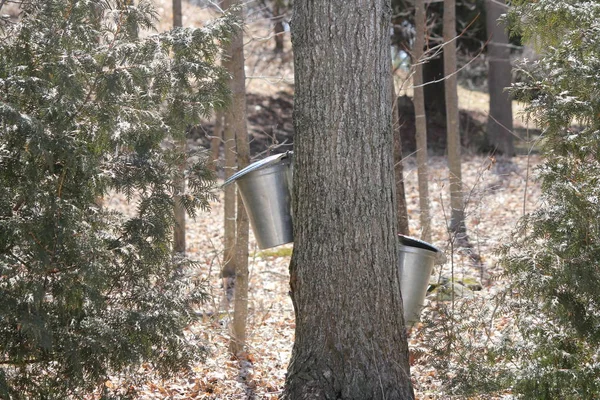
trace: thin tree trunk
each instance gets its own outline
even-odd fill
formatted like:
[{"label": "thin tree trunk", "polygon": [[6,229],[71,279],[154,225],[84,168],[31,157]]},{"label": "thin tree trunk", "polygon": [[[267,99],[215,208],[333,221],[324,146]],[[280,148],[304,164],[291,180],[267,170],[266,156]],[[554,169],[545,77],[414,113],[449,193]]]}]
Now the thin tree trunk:
[{"label": "thin tree trunk", "polygon": [[487,134],[489,142],[503,155],[511,158],[515,152],[512,132],[513,128],[512,102],[508,93],[505,89],[511,85],[511,71],[509,42],[505,24],[497,21],[506,10],[503,0],[486,0],[486,22],[488,34],[491,38],[488,47],[488,86],[490,98],[489,106],[490,110],[487,125]]},{"label": "thin tree trunk", "polygon": [[447,144],[449,172],[451,213],[450,230],[455,233],[462,235],[466,234],[463,192],[462,187],[461,160],[461,154],[459,124],[459,115],[457,89],[456,62],[456,31],[455,27],[456,21],[456,4],[455,0],[444,0],[443,30],[444,50],[445,95],[446,102]]},{"label": "thin tree trunk", "polygon": [[186,188],[185,176],[186,162],[185,156],[186,152],[186,145],[185,132],[184,137],[177,140],[177,151],[183,155],[182,163],[178,166],[179,172],[175,180],[176,193],[174,197],[174,213],[175,217],[174,238],[174,242],[173,251],[176,253],[185,254],[186,248],[186,211],[182,204],[182,197],[185,192]]},{"label": "thin tree trunk", "polygon": [[183,26],[182,19],[182,0],[173,0],[172,4],[173,14],[173,26],[176,27],[181,27]]},{"label": "thin tree trunk", "polygon": [[277,54],[284,50],[284,38],[283,33],[284,35],[283,15],[281,15],[282,0],[275,0],[273,12],[274,18],[273,16],[274,28],[274,36],[275,44],[274,50]]},{"label": "thin tree trunk", "polygon": [[415,66],[415,72],[413,77],[416,139],[418,175],[418,182],[420,213],[421,231],[421,239],[428,242],[432,241],[431,230],[431,222],[428,183],[428,157],[427,134],[427,125],[423,85],[423,68],[421,60],[425,43],[426,31],[425,19],[426,17],[424,0],[416,0],[415,5],[415,23],[416,31],[415,42],[413,50],[413,58]]},{"label": "thin tree trunk", "polygon": [[214,171],[216,171],[217,163],[219,158],[220,150],[220,146],[223,139],[223,120],[224,118],[223,111],[217,111],[215,117],[215,123],[213,133],[211,140],[211,157],[210,168]]},{"label": "thin tree trunk", "polygon": [[[235,283],[234,318],[230,343],[230,351],[237,356],[244,351],[246,338],[246,323],[248,312],[248,263],[249,219],[240,196],[238,193],[237,204],[237,224],[235,247],[233,258],[235,269]],[[243,32],[241,29],[232,39],[229,47],[228,56],[223,64],[232,77],[230,84],[232,96],[232,103],[226,114],[226,118],[235,134],[238,168],[242,169],[248,165],[250,160],[250,154],[246,120],[246,99],[244,62]],[[241,0],[225,0],[224,5],[225,9],[236,6],[234,13],[243,22],[243,12]]]},{"label": "thin tree trunk", "polygon": [[422,65],[423,71],[423,81],[427,83],[423,88],[426,108],[430,116],[429,119],[434,118],[439,121],[441,125],[445,128],[446,119],[445,88],[445,84],[443,80],[444,74],[443,50],[441,55],[439,55],[435,58],[429,60]]},{"label": "thin tree trunk", "polygon": [[[229,185],[224,188],[224,243],[223,266],[221,272],[222,283],[224,292],[221,304],[221,309],[228,309],[231,300],[233,296],[236,270],[234,256],[235,252],[236,232],[236,185]],[[225,180],[232,176],[236,169],[236,144],[235,131],[232,123],[231,114],[227,111],[224,115],[224,128],[223,132],[224,142],[225,164],[224,168],[225,176]],[[226,60],[222,63],[225,67]]]},{"label": "thin tree trunk", "polygon": [[390,93],[390,0],[374,0],[366,3],[362,0],[333,0],[329,1],[295,0],[292,27],[296,87],[294,109],[295,120],[294,177],[292,198],[294,221],[294,250],[290,267],[291,295],[296,317],[295,340],[283,395],[284,399],[408,399],[414,398],[409,372],[407,343],[403,320],[398,271],[396,201],[393,164],[393,137]]},{"label": "thin tree trunk", "polygon": [[[177,150],[183,155],[182,163],[179,166],[179,173],[175,181],[176,193],[178,193],[174,197],[174,208],[175,222],[176,220],[174,231],[174,244],[173,251],[181,254],[185,254],[186,248],[186,212],[181,202],[182,198],[181,196],[185,193],[186,189],[185,175],[186,163],[185,155],[187,150],[186,147],[186,136],[183,132],[183,137],[176,139]],[[181,4],[181,0],[173,0],[173,27],[182,27]]]},{"label": "thin tree trunk", "polygon": [[405,191],[403,167],[403,156],[401,136],[401,130],[395,86],[392,73],[391,85],[392,99],[392,119],[394,138],[394,165],[397,199],[397,214],[398,232],[399,234],[410,235],[408,214]]}]

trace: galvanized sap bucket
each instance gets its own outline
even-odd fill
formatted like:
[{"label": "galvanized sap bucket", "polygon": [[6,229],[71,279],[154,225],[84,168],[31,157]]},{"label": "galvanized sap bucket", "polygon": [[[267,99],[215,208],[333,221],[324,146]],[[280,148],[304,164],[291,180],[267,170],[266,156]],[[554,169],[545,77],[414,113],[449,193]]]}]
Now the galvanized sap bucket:
[{"label": "galvanized sap bucket", "polygon": [[260,249],[265,249],[293,242],[293,229],[291,209],[292,157],[292,151],[271,156],[250,165],[233,175],[224,183],[223,187],[236,181],[255,236]]},{"label": "galvanized sap bucket", "polygon": [[398,264],[404,312],[404,320],[407,325],[411,325],[418,321],[422,310],[428,287],[430,278],[435,261],[436,255],[440,250],[429,243],[403,235],[399,235],[400,244],[399,249],[399,259]]}]

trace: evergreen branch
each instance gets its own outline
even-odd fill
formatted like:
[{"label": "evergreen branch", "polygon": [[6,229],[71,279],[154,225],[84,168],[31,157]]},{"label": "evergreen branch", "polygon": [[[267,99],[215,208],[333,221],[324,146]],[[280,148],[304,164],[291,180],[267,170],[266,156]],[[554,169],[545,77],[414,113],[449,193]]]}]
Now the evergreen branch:
[{"label": "evergreen branch", "polygon": [[33,232],[29,232],[29,234],[34,240],[37,245],[44,250],[50,255],[53,257],[55,257],[54,256],[53,252],[48,249],[35,235]]},{"label": "evergreen branch", "polygon": [[50,359],[26,359],[22,360],[0,360],[0,365],[11,365],[18,366],[30,364],[35,364],[46,363],[50,361]]},{"label": "evergreen branch", "polygon": [[5,255],[6,254],[7,254],[14,258],[15,260],[19,262],[24,266],[28,265],[27,264],[27,262],[15,254],[13,253],[11,249],[6,249]]},{"label": "evergreen branch", "polygon": [[[58,198],[61,198],[62,196],[62,190],[64,182],[67,169],[66,165],[65,167],[63,167],[61,175],[59,182],[59,186],[57,192]],[[60,208],[59,211],[60,213]],[[60,217],[60,214],[59,215]]]},{"label": "evergreen branch", "polygon": [[[234,25],[229,16],[210,28],[183,30],[140,42],[130,34],[154,18],[148,1],[118,14],[108,15],[115,1],[100,3],[102,15],[92,19],[89,8],[99,6],[90,0],[30,0],[8,36],[0,29],[0,85],[6,95],[0,106],[1,119],[10,127],[0,135],[0,178],[3,188],[0,200],[10,214],[0,221],[0,257],[4,257],[0,290],[7,317],[25,321],[17,336],[8,331],[2,336],[0,371],[2,396],[5,388],[18,399],[24,393],[36,398],[59,398],[75,393],[84,395],[104,376],[149,361],[163,374],[179,371],[197,357],[197,347],[186,339],[184,330],[193,312],[191,303],[202,297],[175,268],[190,268],[189,263],[173,264],[170,247],[173,225],[172,176],[180,159],[162,145],[172,132],[193,123],[226,95],[225,72],[214,64],[220,48],[214,43]],[[140,193],[144,202],[137,217],[128,221],[95,205],[99,185],[127,193]],[[209,178],[200,165],[194,166],[199,182],[187,204],[188,212],[207,204]],[[17,365],[22,357],[32,368],[16,368],[6,375],[3,365]],[[51,348],[47,365],[42,365],[39,354]],[[69,370],[69,381],[58,379]],[[139,327],[133,335],[130,326]],[[55,167],[60,159],[62,171]]]},{"label": "evergreen branch", "polygon": [[[77,109],[70,117],[68,122],[69,126],[79,115],[83,109],[89,102],[91,100],[92,94],[96,92],[98,83],[103,70],[106,65],[107,56],[105,57],[101,66],[98,71],[99,71],[96,75],[94,81],[92,85],[88,90],[87,94],[84,100]],[[122,29],[123,23],[124,18],[122,12],[121,14],[113,38],[107,49],[107,53],[112,50],[117,40],[117,38]]]},{"label": "evergreen branch", "polygon": [[20,198],[12,209],[13,212],[17,213],[23,205],[24,203],[25,205],[25,198]]}]

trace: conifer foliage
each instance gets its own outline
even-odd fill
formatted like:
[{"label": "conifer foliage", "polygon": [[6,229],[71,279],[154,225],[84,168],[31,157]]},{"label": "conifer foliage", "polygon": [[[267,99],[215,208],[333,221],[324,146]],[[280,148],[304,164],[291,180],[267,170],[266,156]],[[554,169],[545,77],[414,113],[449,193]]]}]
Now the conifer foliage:
[{"label": "conifer foliage", "polygon": [[[202,29],[176,29],[140,39],[140,32],[151,28],[156,16],[149,1],[129,2],[114,0],[29,0],[20,2],[21,12],[18,22],[0,19],[0,250],[0,398],[56,398],[72,395],[77,397],[102,385],[110,372],[120,371],[132,379],[141,362],[148,362],[164,375],[181,370],[203,354],[202,349],[184,336],[184,329],[196,318],[192,306],[203,298],[202,285],[189,272],[194,263],[184,258],[172,258],[174,176],[182,156],[173,149],[172,140],[226,99],[226,73],[213,64],[219,53],[218,41],[228,38],[236,23],[227,16]],[[189,214],[208,206],[212,178],[200,157],[188,157],[188,192],[181,198]],[[104,209],[97,201],[109,191],[123,192],[138,207],[131,217]]]},{"label": "conifer foliage", "polygon": [[515,32],[535,42],[542,51],[539,61],[523,65],[527,80],[514,86],[516,96],[529,102],[528,114],[543,128],[543,147],[544,161],[539,170],[543,193],[543,201],[540,208],[523,220],[513,243],[504,249],[506,265],[515,290],[519,293],[520,326],[524,341],[517,353],[520,364],[515,389],[527,399],[569,399],[598,398],[600,393],[600,97],[600,4],[596,1],[555,0],[524,1],[513,1],[514,8],[507,17]]}]

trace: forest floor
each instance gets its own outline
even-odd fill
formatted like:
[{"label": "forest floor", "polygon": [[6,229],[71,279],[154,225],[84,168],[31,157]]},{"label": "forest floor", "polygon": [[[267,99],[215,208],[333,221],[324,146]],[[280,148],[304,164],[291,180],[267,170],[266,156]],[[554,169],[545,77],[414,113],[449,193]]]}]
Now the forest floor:
[{"label": "forest floor", "polygon": [[[135,389],[142,398],[197,399],[275,399],[281,394],[294,339],[294,311],[288,294],[289,282],[288,268],[292,244],[260,252],[251,233],[249,268],[249,310],[247,330],[247,353],[239,359],[231,356],[228,350],[233,309],[221,310],[223,291],[219,274],[222,265],[223,211],[220,192],[219,201],[212,202],[210,211],[201,213],[187,224],[187,253],[200,264],[199,272],[206,281],[210,299],[199,311],[204,317],[201,323],[189,327],[190,332],[200,336],[209,353],[206,361],[195,366],[191,374],[166,381],[155,379],[149,370],[148,381]],[[520,155],[509,160],[482,155],[467,148],[463,154],[462,166],[464,189],[467,194],[466,223],[472,248],[458,248],[447,230],[449,203],[448,173],[445,156],[431,156],[429,162],[433,244],[445,252],[444,264],[436,266],[435,276],[440,279],[477,283],[469,285],[468,295],[484,299],[491,297],[503,284],[497,277],[503,271],[497,262],[496,249],[508,239],[521,215],[538,207],[540,187],[532,178],[532,168],[540,162],[537,155]],[[248,114],[254,160],[262,158],[265,152],[275,149],[279,151],[291,148],[290,138],[293,97],[293,70],[288,36],[285,51],[276,55],[270,50],[274,45],[264,14],[258,7],[251,9],[246,36]],[[417,399],[451,399],[438,372],[423,359],[414,357],[410,368]],[[404,176],[411,233],[416,237],[419,233],[417,176],[415,156],[408,155],[404,160]],[[487,111],[487,94],[460,88],[461,109],[480,119]],[[184,2],[184,25],[199,25],[215,12]],[[188,139],[191,147],[205,145],[213,127],[208,121]],[[167,29],[171,16],[171,0],[155,0],[162,18],[161,29]],[[410,333],[409,344],[412,350],[426,346],[426,339],[419,335],[421,325],[417,324]],[[126,211],[132,207],[123,197],[115,196],[107,200],[110,207]],[[426,300],[426,308],[450,300],[431,293]],[[520,143],[525,152],[531,144]]]},{"label": "forest floor", "polygon": [[[224,311],[220,308],[223,292],[219,273],[222,266],[223,210],[221,200],[211,203],[211,210],[201,213],[187,224],[187,241],[188,255],[200,263],[199,273],[206,279],[210,300],[199,311],[205,316],[200,324],[189,327],[190,331],[199,335],[209,352],[206,362],[196,365],[191,375],[177,377],[169,381],[151,379],[137,389],[142,398],[201,399],[276,399],[281,393],[294,339],[294,311],[288,294],[289,286],[288,269],[292,246],[286,245],[260,252],[252,235],[250,240],[249,279],[249,311],[247,331],[247,354],[240,359],[233,358],[228,350],[232,309]],[[455,281],[468,282],[473,291],[465,290],[472,296],[483,299],[492,297],[504,283],[497,278],[503,270],[497,264],[495,249],[507,239],[523,213],[535,209],[539,198],[539,187],[532,179],[530,170],[538,161],[538,156],[518,156],[509,161],[505,160],[494,161],[488,157],[467,154],[463,160],[463,181],[468,194],[467,227],[473,251],[480,256],[476,262],[464,248],[452,247],[452,238],[446,230],[449,206],[447,165],[444,157],[431,157],[429,165],[431,177],[430,183],[433,237],[432,243],[442,250],[446,257],[444,264],[436,266],[434,276],[442,280],[455,277]],[[424,360],[414,359],[410,368],[417,399],[451,399],[437,371]],[[404,160],[406,190],[411,232],[417,236],[420,229],[418,218],[418,198],[416,162],[413,156]],[[428,347],[427,339],[418,333],[422,325],[417,324],[410,333],[409,344],[412,349]],[[123,210],[129,207],[123,197],[115,196],[108,200],[108,206]],[[426,300],[426,308],[441,302],[449,303],[451,299],[438,296],[434,291]]]}]

